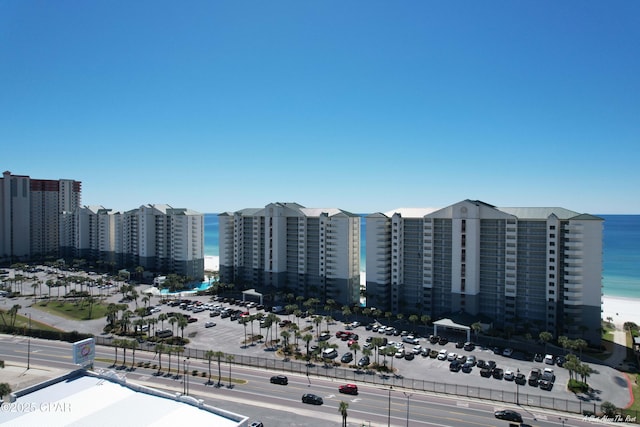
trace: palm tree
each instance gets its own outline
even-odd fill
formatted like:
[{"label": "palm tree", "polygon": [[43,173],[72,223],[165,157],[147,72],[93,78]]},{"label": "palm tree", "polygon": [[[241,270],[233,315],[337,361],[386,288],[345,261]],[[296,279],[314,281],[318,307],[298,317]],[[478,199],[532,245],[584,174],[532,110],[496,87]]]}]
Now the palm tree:
[{"label": "palm tree", "polygon": [[158,319],[161,323],[161,329],[164,329],[164,321],[168,319],[168,315],[165,313],[161,313],[158,317]]},{"label": "palm tree", "polygon": [[138,347],[138,343],[136,340],[132,340],[129,342],[129,346],[132,350],[132,358],[133,358],[130,370],[132,371],[135,370],[135,354],[136,350]]},{"label": "palm tree", "polygon": [[219,375],[217,386],[219,387],[222,385],[221,380],[221,359],[224,355],[225,354],[221,351],[217,351],[213,353],[215,354],[214,355],[217,359]]},{"label": "palm tree", "polygon": [[354,361],[357,361],[357,352],[361,349],[360,345],[356,342],[351,345],[351,350],[353,351],[354,355]]},{"label": "palm tree", "polygon": [[181,336],[184,340],[184,330],[188,325],[188,321],[186,317],[182,316],[181,315],[178,319],[178,326],[181,330]]},{"label": "palm tree", "polygon": [[165,345],[159,343],[155,346],[155,350],[158,355],[158,360],[159,366],[158,370],[157,375],[161,375],[160,374],[162,370],[162,364],[161,362],[162,354],[165,350]]},{"label": "palm tree", "polygon": [[313,337],[311,334],[308,333],[302,336],[302,340],[306,343],[306,346],[307,360],[310,360],[309,349],[309,344]]},{"label": "palm tree", "polygon": [[247,342],[247,324],[250,320],[250,316],[246,316],[248,317],[242,317],[240,320],[240,321],[244,328],[244,343],[243,348],[247,349],[246,348],[248,347]]},{"label": "palm tree", "polygon": [[338,412],[342,415],[342,427],[347,427],[347,415],[348,417],[347,411],[349,404],[343,401],[341,401],[338,408]]},{"label": "palm tree", "polygon": [[10,308],[8,312],[9,316],[12,320],[11,321],[11,326],[14,327],[18,311],[23,307],[17,303]]},{"label": "palm tree", "polygon": [[231,369],[231,363],[235,358],[235,356],[231,354],[226,354],[225,358],[226,360],[229,364],[229,388],[232,388]]},{"label": "palm tree", "polygon": [[545,347],[545,354],[547,351],[547,343],[553,339],[553,335],[549,332],[547,331],[543,331],[539,333],[539,340],[544,343]]},{"label": "palm tree", "polygon": [[171,326],[171,329],[173,333],[174,328],[174,324],[178,323],[177,322],[177,318],[172,316],[173,317],[170,317],[168,321]]},{"label": "palm tree", "polygon": [[113,339],[113,344],[115,352],[114,361],[113,366],[115,367],[117,363],[117,358],[118,348],[121,343],[121,340],[117,339],[115,339],[114,341]]},{"label": "palm tree", "polygon": [[213,350],[209,350],[205,352],[205,358],[207,359],[208,363],[208,380],[205,385],[210,385],[212,384],[211,377],[211,363],[213,356],[214,358],[215,353]]}]

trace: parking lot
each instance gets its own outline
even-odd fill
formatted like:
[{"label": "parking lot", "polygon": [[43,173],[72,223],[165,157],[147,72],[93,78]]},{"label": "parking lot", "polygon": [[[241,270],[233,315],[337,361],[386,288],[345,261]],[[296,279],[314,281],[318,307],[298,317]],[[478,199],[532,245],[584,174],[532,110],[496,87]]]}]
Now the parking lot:
[{"label": "parking lot", "polygon": [[[472,349],[457,348],[456,344],[465,338],[461,336],[450,336],[447,343],[431,343],[428,339],[428,328],[419,327],[416,344],[403,342],[402,330],[397,334],[366,329],[366,325],[375,321],[361,318],[362,324],[348,331],[358,334],[358,343],[361,348],[350,363],[341,363],[342,356],[350,351],[347,340],[335,337],[337,332],[349,330],[344,323],[336,321],[327,326],[324,320],[319,327],[321,331],[328,330],[327,343],[336,347],[336,357],[331,361],[346,369],[352,369],[362,356],[362,349],[367,343],[367,339],[375,337],[388,339],[387,347],[393,345],[392,341],[398,342],[405,355],[413,352],[414,346],[421,345],[421,351],[408,360],[404,357],[386,356],[386,365],[393,368],[393,375],[402,378],[429,381],[445,384],[463,385],[493,390],[524,393],[554,399],[593,401],[597,403],[607,400],[619,406],[626,406],[629,399],[628,382],[623,374],[603,364],[590,364],[594,371],[588,379],[588,383],[594,390],[591,396],[576,396],[565,388],[570,374],[562,367],[532,360],[516,350],[509,356],[503,355],[504,348],[498,350],[476,346]],[[182,331],[165,320],[156,324],[156,330],[173,328],[173,334],[182,335],[190,340],[188,347],[195,349],[221,351],[227,354],[243,355],[277,359],[283,359],[282,355],[274,350],[264,339],[245,345],[245,335],[258,334],[265,335],[266,331],[256,320],[244,326],[233,316],[218,315],[211,318],[209,307],[193,310],[160,303],[160,296],[152,296],[147,304],[156,308],[150,316],[156,318],[162,313],[177,312],[197,320],[190,323]],[[33,299],[29,297],[7,299],[3,297],[7,309],[13,304],[19,304],[33,315],[33,319],[44,322],[65,330],[74,330],[104,336],[105,319],[78,322],[53,316],[31,307]],[[536,368],[542,370],[549,368],[554,370],[555,380],[549,390],[544,390],[537,386],[516,383],[515,378],[519,372],[529,378],[531,370]],[[174,299],[183,298],[202,305],[207,303],[249,314],[265,313],[264,309],[238,305],[234,302],[213,301],[209,296],[183,295]],[[468,369],[450,370],[452,360],[439,360],[436,353],[445,350],[449,359],[451,352],[464,357],[475,356],[476,365]],[[123,301],[118,289],[121,283],[116,283],[110,288],[92,288],[92,292],[104,296],[104,302],[126,303],[135,311],[136,301]],[[292,315],[278,314],[279,321],[290,321],[297,324],[300,330],[308,328],[315,338],[309,343],[311,347],[318,344],[316,337],[316,325],[310,317],[298,318]],[[482,376],[478,361],[495,362],[495,371],[502,370],[500,375]],[[275,325],[270,333],[274,339],[280,339],[281,326]],[[62,273],[55,271],[40,273],[39,281],[47,281],[47,275]],[[136,286],[136,290],[142,297],[147,286]],[[59,288],[45,289],[55,298]],[[301,351],[305,353],[305,343],[299,339],[298,344]],[[375,350],[370,358],[372,364],[376,357]],[[380,364],[385,361],[385,357],[379,355]],[[214,322],[215,326],[206,326],[207,322]],[[510,374],[504,375],[513,371],[513,381]]]}]

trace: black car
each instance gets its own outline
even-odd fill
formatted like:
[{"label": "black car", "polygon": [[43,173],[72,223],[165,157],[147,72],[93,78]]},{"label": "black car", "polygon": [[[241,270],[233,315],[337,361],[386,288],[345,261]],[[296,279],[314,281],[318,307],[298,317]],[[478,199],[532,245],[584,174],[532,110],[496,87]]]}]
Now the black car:
[{"label": "black car", "polygon": [[413,360],[415,356],[416,355],[412,352],[409,352],[404,355],[405,360]]},{"label": "black car", "polygon": [[503,369],[499,368],[494,368],[492,374],[493,378],[498,379],[502,379],[504,374],[504,373]]},{"label": "black car", "polygon": [[341,362],[344,363],[350,363],[353,359],[353,354],[350,352],[343,354],[343,356],[341,358]]},{"label": "black car", "polygon": [[465,373],[469,373],[471,372],[473,368],[473,364],[469,362],[465,362],[462,366],[462,371]]},{"label": "black car", "polygon": [[460,341],[457,341],[455,345],[456,348],[460,349],[464,347],[464,342]]},{"label": "black car", "polygon": [[523,420],[521,415],[517,412],[512,410],[499,410],[494,413],[495,417],[502,420],[512,421],[515,422],[522,423]]},{"label": "black car", "polygon": [[456,361],[452,361],[450,364],[449,369],[451,372],[459,372],[461,369],[462,365],[460,362]]},{"label": "black car", "polygon": [[305,403],[317,405],[321,405],[323,404],[323,400],[321,397],[314,394],[307,393],[302,396],[302,402]]},{"label": "black car", "polygon": [[370,364],[370,360],[368,356],[363,356],[358,362],[358,366],[361,367],[365,367],[369,365]]},{"label": "black car", "polygon": [[288,383],[288,379],[286,376],[282,375],[271,376],[270,381],[271,383],[276,384],[287,385]]},{"label": "black car", "polygon": [[467,351],[473,351],[475,348],[475,344],[471,342],[465,342],[464,345],[463,349]]},{"label": "black car", "polygon": [[446,345],[448,343],[448,339],[445,337],[440,337],[438,341],[438,344],[441,345]]},{"label": "black car", "polygon": [[518,373],[515,378],[515,383],[519,385],[525,385],[527,381],[526,378],[526,376],[522,373]]},{"label": "black car", "polygon": [[480,371],[480,375],[487,378],[491,376],[492,370],[488,368],[482,368]]}]

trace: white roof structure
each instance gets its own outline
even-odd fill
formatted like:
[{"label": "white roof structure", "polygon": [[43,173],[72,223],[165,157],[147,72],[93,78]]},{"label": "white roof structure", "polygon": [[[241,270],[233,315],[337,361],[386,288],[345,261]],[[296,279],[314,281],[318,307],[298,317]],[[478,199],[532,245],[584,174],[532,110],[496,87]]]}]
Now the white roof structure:
[{"label": "white roof structure", "polygon": [[246,424],[248,418],[212,407],[192,397],[172,394],[134,384],[129,384],[115,374],[102,375],[80,370],[58,378],[32,387],[15,394],[20,396],[11,404],[16,408],[24,408],[24,410],[8,411],[0,411],[0,425],[22,427],[31,426],[107,426],[116,425],[120,427],[131,426],[174,426],[182,425],[188,420],[189,425],[210,425],[220,427],[237,427]]}]

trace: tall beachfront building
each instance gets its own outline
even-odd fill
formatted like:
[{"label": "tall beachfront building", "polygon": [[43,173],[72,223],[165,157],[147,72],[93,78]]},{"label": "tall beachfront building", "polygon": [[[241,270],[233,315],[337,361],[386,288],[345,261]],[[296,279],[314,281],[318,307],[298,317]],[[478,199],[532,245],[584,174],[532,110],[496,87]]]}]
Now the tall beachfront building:
[{"label": "tall beachfront building", "polygon": [[583,338],[594,344],[600,343],[603,219],[592,215],[582,214],[562,208],[499,208],[480,201],[466,200],[441,209],[400,209],[385,213],[377,213],[366,216],[366,285],[367,305],[396,313],[428,315],[433,319],[464,313],[469,317],[489,322],[498,328],[511,327],[515,330],[526,328],[532,332],[549,331],[556,337],[563,335],[573,338]]},{"label": "tall beachfront building", "polygon": [[335,208],[306,208],[296,203],[272,203],[263,208],[247,209],[219,214],[219,236],[220,280],[224,283],[232,283],[244,289],[254,288],[259,292],[273,295],[291,293],[295,295],[319,298],[323,303],[330,298],[342,305],[358,303],[360,295],[360,216]]},{"label": "tall beachfront building", "polygon": [[67,179],[54,180],[32,179],[28,176],[18,175],[12,175],[10,171],[5,171],[0,179],[0,229],[2,233],[0,240],[0,258],[21,261],[49,256],[59,257],[60,239],[60,233],[64,226],[60,219],[63,212],[72,212],[80,206],[81,198],[81,182]]},{"label": "tall beachfront building", "polygon": [[174,208],[166,204],[144,205],[124,213],[114,212],[101,206],[86,206],[73,213],[70,222],[75,225],[69,228],[73,230],[75,257],[98,260],[115,268],[129,268],[142,267],[147,271],[177,274],[199,280],[204,279],[204,214],[192,210],[181,208]]}]

